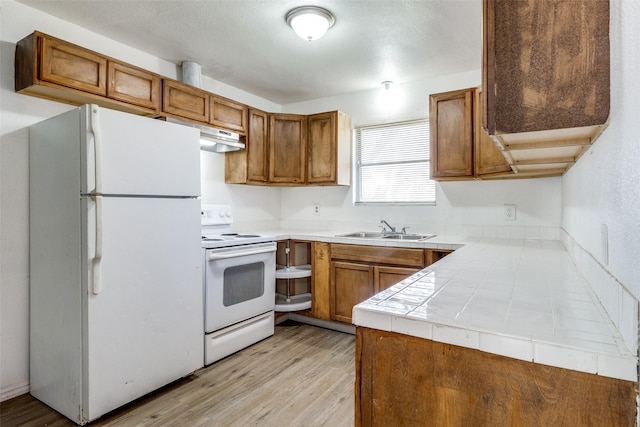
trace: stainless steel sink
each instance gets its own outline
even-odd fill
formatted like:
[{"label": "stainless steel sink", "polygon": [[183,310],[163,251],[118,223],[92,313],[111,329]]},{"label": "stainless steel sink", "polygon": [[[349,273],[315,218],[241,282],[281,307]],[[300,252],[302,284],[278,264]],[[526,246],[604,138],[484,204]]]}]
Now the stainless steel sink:
[{"label": "stainless steel sink", "polygon": [[350,233],[346,234],[336,235],[336,237],[342,237],[361,238],[370,238],[368,239],[382,238],[386,236],[379,232],[353,232],[355,233]]},{"label": "stainless steel sink", "polygon": [[404,234],[393,234],[389,235],[385,235],[383,238],[387,239],[406,240],[424,240],[436,236],[432,234],[428,235],[405,234]]},{"label": "stainless steel sink", "polygon": [[435,237],[435,234],[385,234],[378,232],[354,232],[351,233],[336,235],[336,237],[360,238],[363,239],[381,239],[404,240],[425,240],[429,238]]}]

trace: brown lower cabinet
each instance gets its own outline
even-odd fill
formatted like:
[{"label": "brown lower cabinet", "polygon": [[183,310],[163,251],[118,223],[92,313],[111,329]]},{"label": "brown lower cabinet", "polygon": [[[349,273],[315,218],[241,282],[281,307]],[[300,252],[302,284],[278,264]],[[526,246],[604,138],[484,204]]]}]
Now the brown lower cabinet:
[{"label": "brown lower cabinet", "polygon": [[635,426],[637,383],[523,361],[480,351],[400,334],[361,327],[356,327],[356,349],[355,426],[562,426]]},{"label": "brown lower cabinet", "polygon": [[344,244],[330,244],[330,320],[348,323],[352,323],[352,311],[354,306],[420,270],[425,266],[425,250],[420,249],[354,245]]}]

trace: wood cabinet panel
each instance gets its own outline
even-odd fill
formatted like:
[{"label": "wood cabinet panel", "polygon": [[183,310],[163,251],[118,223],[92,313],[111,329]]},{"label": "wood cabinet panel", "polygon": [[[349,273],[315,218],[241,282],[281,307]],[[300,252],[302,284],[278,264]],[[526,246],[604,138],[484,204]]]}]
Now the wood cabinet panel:
[{"label": "wood cabinet panel", "polygon": [[249,109],[249,127],[247,139],[245,156],[246,156],[247,178],[247,182],[266,183],[269,177],[269,161],[268,126],[269,122],[268,113],[259,110]]},{"label": "wood cabinet panel", "polygon": [[431,94],[430,99],[430,112],[432,168],[432,178],[438,180],[491,179],[512,177],[514,174],[504,155],[489,136],[482,128],[481,123],[482,117],[481,102],[482,92],[477,87],[438,94]]},{"label": "wood cabinet panel", "polygon": [[351,323],[353,306],[369,298],[374,295],[374,280],[373,267],[365,264],[336,261],[331,261],[331,288],[332,292],[331,319],[342,322]]},{"label": "wood cabinet panel", "polygon": [[439,94],[430,95],[430,121],[431,143],[431,170],[432,178],[462,177],[473,178],[473,139],[474,135],[473,122],[473,90],[466,89]]},{"label": "wood cabinet panel", "polygon": [[356,327],[356,349],[355,426],[399,426],[418,425],[441,426],[570,426],[574,425],[595,426],[631,426],[635,424],[637,383],[519,360],[471,349],[386,331]]},{"label": "wood cabinet panel", "polygon": [[351,181],[351,144],[352,132],[351,117],[339,111],[332,111],[308,116],[309,126],[307,183],[319,185],[349,185]]},{"label": "wood cabinet panel", "polygon": [[475,176],[483,179],[513,176],[513,172],[505,157],[482,126],[482,108],[484,95],[481,89],[476,89],[474,95],[474,172]]},{"label": "wood cabinet panel", "polygon": [[425,249],[425,266],[428,266],[436,262],[453,252],[453,250],[441,249]]},{"label": "wood cabinet panel", "polygon": [[147,108],[156,111],[160,111],[161,101],[161,78],[155,74],[115,61],[108,61],[108,75],[107,96],[114,99]]},{"label": "wood cabinet panel", "polygon": [[236,132],[243,135],[246,135],[248,118],[248,107],[245,105],[228,99],[216,96],[212,96],[210,100],[210,123],[216,127],[219,127]]},{"label": "wood cabinet panel", "polygon": [[393,267],[394,266],[374,266],[374,275],[375,293],[380,292],[396,284],[404,279],[421,270],[421,268]]},{"label": "wood cabinet panel", "polygon": [[53,38],[42,36],[40,40],[40,47],[41,51],[39,76],[42,80],[99,95],[106,96],[107,66],[107,58],[72,44]]},{"label": "wood cabinet panel", "polygon": [[330,320],[331,316],[331,292],[330,285],[331,279],[330,244],[323,242],[312,242],[312,316],[324,320]]},{"label": "wood cabinet panel", "polygon": [[483,89],[487,96],[483,103],[483,126],[496,143],[500,145],[516,177],[545,176],[559,176],[571,167],[588,149],[606,127],[610,109],[610,84],[609,1],[575,0],[539,1],[535,0],[511,1],[483,0]]},{"label": "wood cabinet panel", "polygon": [[302,115],[282,114],[270,114],[269,119],[269,182],[283,184],[300,184],[305,182],[306,172],[307,122],[307,117]]},{"label": "wood cabinet panel", "polygon": [[210,97],[208,93],[204,91],[186,84],[168,79],[163,79],[163,94],[162,111],[171,115],[177,116],[205,123],[209,123],[209,105]]},{"label": "wood cabinet panel", "polygon": [[424,257],[422,249],[403,248],[395,247],[367,246],[343,244],[336,243],[331,245],[331,255],[332,259],[366,262],[374,264],[379,264],[398,265],[410,267],[424,267]]}]

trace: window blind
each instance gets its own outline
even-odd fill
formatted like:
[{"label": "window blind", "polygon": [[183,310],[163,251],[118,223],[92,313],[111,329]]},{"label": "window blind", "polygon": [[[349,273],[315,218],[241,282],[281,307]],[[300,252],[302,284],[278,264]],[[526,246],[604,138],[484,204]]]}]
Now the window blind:
[{"label": "window blind", "polygon": [[356,128],[356,204],[435,204],[435,182],[430,179],[430,136],[428,120],[405,122]]}]

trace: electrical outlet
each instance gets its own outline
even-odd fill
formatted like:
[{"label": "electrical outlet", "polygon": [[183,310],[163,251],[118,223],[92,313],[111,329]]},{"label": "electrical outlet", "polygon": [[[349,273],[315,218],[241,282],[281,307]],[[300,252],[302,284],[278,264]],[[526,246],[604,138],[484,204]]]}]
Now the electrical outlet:
[{"label": "electrical outlet", "polygon": [[319,216],[321,212],[320,210],[320,206],[321,207],[319,203],[315,203],[313,206],[313,214],[317,216]]},{"label": "electrical outlet", "polygon": [[504,220],[507,221],[515,221],[516,219],[516,205],[508,204],[510,205],[504,205]]}]

